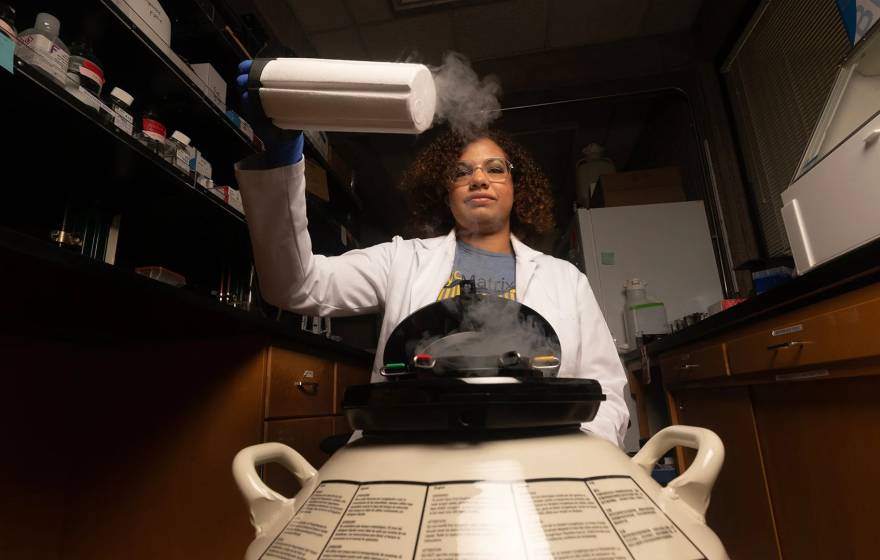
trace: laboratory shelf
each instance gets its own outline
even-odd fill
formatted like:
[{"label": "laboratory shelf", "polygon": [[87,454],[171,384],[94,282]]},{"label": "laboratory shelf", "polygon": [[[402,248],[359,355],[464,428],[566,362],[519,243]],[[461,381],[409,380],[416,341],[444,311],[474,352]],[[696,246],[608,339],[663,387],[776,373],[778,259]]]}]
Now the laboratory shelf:
[{"label": "laboratory shelf", "polygon": [[[312,353],[346,357],[369,363],[370,353],[301,329],[296,321],[279,321],[265,310],[232,307],[185,287],[172,287],[138,274],[69,252],[9,229],[0,227],[0,262],[4,263],[4,274],[0,275],[0,288],[7,296],[0,328],[0,347],[34,339],[55,341],[59,343],[93,346],[125,344],[146,344],[159,341],[182,341],[212,337],[247,336],[270,337]],[[125,371],[123,367],[119,373],[124,378]]]}]

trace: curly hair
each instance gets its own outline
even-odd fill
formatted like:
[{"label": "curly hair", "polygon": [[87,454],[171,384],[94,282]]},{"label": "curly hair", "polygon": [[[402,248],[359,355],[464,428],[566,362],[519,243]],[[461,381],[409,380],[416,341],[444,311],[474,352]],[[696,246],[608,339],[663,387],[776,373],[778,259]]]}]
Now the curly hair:
[{"label": "curly hair", "polygon": [[[447,201],[448,191],[448,178],[455,164],[467,145],[474,141],[451,131],[442,133],[418,154],[414,161],[402,176],[400,187],[409,197],[409,234],[426,237],[446,234],[456,225]],[[525,240],[534,235],[547,233],[555,227],[553,212],[553,198],[548,180],[527,151],[502,132],[490,129],[480,137],[490,139],[503,149],[513,166],[514,203],[511,213],[511,230],[518,237]]]}]

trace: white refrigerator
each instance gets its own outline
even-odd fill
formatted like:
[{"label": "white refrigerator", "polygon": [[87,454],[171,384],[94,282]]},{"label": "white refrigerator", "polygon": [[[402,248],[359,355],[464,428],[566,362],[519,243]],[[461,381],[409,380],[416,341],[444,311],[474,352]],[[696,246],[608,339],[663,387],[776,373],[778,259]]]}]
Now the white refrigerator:
[{"label": "white refrigerator", "polygon": [[685,202],[589,209],[578,209],[575,225],[569,236],[571,246],[569,257],[587,276],[616,343],[621,350],[626,341],[624,323],[625,283],[634,277],[646,281],[648,298],[664,303],[669,323],[688,314],[706,312],[708,307],[722,299],[723,294],[705,211],[702,201]]},{"label": "white refrigerator", "polygon": [[[722,299],[722,289],[704,207],[701,201],[576,210],[577,218],[567,235],[568,257],[587,277],[620,352],[628,351],[624,326],[625,283],[633,277],[646,281],[648,298],[665,303],[668,322],[692,313],[705,312],[709,306]],[[639,450],[638,409],[627,390],[625,395],[630,414],[631,423],[625,438],[624,447],[628,453]]]}]

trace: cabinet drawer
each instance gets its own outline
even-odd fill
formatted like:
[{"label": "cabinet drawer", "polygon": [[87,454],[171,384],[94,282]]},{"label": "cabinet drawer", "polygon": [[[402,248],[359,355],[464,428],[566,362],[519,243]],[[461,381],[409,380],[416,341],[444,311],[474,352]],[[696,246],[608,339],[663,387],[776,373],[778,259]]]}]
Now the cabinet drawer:
[{"label": "cabinet drawer", "polygon": [[877,341],[876,333],[880,327],[880,298],[798,320],[784,321],[729,342],[728,349],[731,373],[738,374],[797,367],[880,355],[880,345]]},{"label": "cabinet drawer", "polygon": [[268,390],[266,406],[266,418],[294,417],[328,415],[332,413],[333,403],[333,364],[329,361],[271,346],[269,353]]},{"label": "cabinet drawer", "polygon": [[366,384],[370,382],[371,373],[369,369],[342,363],[337,363],[335,375],[335,385],[334,414],[344,414],[342,403],[346,388],[352,385]]},{"label": "cabinet drawer", "polygon": [[674,383],[719,377],[723,377],[728,374],[725,343],[696,348],[687,348],[661,355],[660,363],[664,378],[667,382]]},{"label": "cabinet drawer", "polygon": [[[265,442],[280,442],[292,448],[303,456],[311,465],[317,469],[327,460],[328,455],[320,449],[320,443],[325,439],[333,434],[334,422],[332,417],[265,421]],[[279,464],[269,463],[264,466],[263,477],[266,483],[275,490],[286,496],[291,497],[299,490],[299,486],[294,476]]]}]

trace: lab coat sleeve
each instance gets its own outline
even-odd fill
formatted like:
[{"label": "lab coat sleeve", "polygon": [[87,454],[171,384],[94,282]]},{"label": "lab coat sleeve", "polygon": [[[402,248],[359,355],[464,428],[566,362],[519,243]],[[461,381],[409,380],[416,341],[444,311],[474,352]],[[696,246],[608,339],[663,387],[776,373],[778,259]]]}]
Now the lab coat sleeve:
[{"label": "lab coat sleeve", "polygon": [[280,168],[264,169],[249,167],[243,162],[235,167],[251,238],[262,298],[275,306],[306,315],[321,316],[334,316],[376,312],[384,307],[390,265],[398,238],[393,241],[331,257],[313,254],[306,212],[304,161]]},{"label": "lab coat sleeve", "polygon": [[578,352],[578,377],[591,378],[600,382],[606,399],[600,406],[596,416],[593,420],[582,424],[582,429],[602,437],[622,447],[629,420],[629,412],[624,399],[624,391],[628,381],[611,335],[586,276],[578,272],[577,295],[579,322],[581,341]]}]

